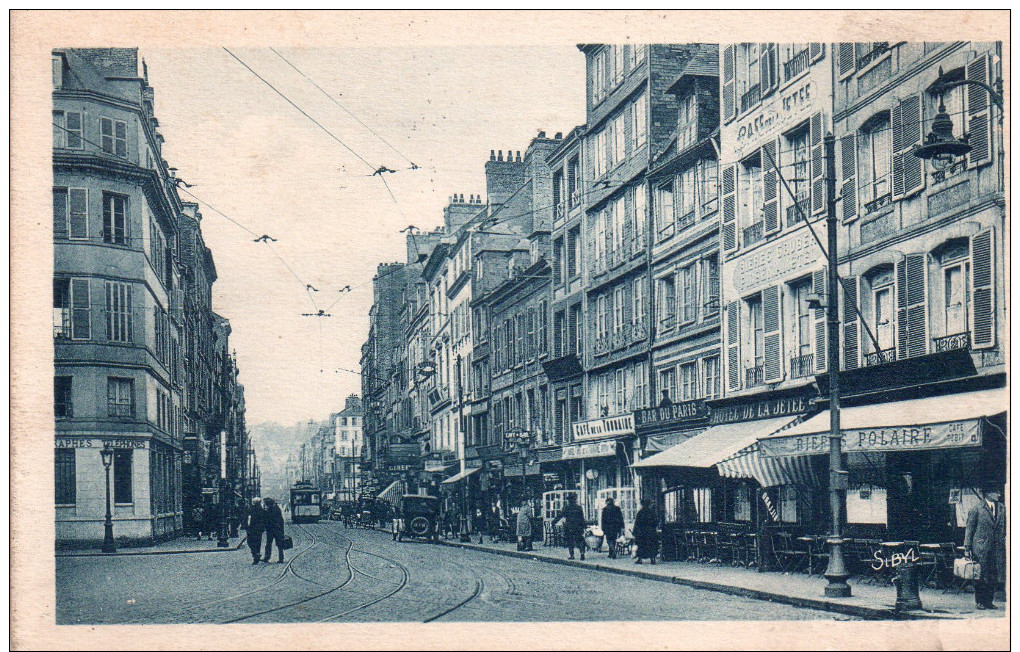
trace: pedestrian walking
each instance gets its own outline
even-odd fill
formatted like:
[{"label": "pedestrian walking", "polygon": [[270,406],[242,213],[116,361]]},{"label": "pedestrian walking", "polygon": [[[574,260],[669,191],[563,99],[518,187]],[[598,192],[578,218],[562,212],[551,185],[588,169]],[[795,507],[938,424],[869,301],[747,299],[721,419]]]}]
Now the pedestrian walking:
[{"label": "pedestrian walking", "polygon": [[584,539],[585,519],[582,508],[577,504],[576,494],[567,494],[567,504],[561,513],[560,518],[563,522],[563,528],[565,543],[568,549],[568,559],[574,559],[574,548],[578,549],[581,561],[585,560],[586,543]]},{"label": "pedestrian walking", "polygon": [[282,512],[279,506],[273,498],[267,498],[263,501],[265,506],[265,528],[266,536],[265,549],[262,561],[269,563],[271,555],[273,542],[275,541],[278,553],[278,557],[277,562],[281,564],[284,560],[284,550],[283,546],[284,530],[284,520]]},{"label": "pedestrian walking", "polygon": [[622,510],[615,503],[613,497],[607,497],[605,506],[602,511],[601,518],[601,526],[607,542],[609,550],[608,556],[613,559],[617,558],[617,540],[624,529],[624,520]]},{"label": "pedestrian walking", "polygon": [[994,486],[986,486],[983,491],[984,500],[969,511],[966,525],[964,546],[966,556],[977,561],[980,566],[980,576],[975,582],[975,598],[977,609],[997,609],[993,602],[998,585],[1005,583],[1006,529],[1006,517],[1004,505],[999,502],[1002,495],[1001,490]]},{"label": "pedestrian walking", "polygon": [[203,531],[205,524],[205,511],[201,505],[198,505],[193,508],[191,516],[192,516],[193,529],[195,530],[196,540],[201,540]]},{"label": "pedestrian walking", "polygon": [[487,514],[487,527],[491,542],[495,543],[498,540],[502,540],[502,535],[500,526],[501,522],[501,515],[498,507],[496,504],[492,504]]},{"label": "pedestrian walking", "polygon": [[266,529],[266,511],[263,506],[260,497],[256,497],[252,499],[252,504],[248,511],[246,523],[247,537],[247,542],[253,558],[252,565],[257,565],[260,560],[260,553],[262,544],[263,534]]},{"label": "pedestrian walking", "polygon": [[655,564],[658,551],[658,543],[657,518],[651,507],[651,501],[646,498],[641,500],[641,507],[636,516],[633,528],[634,539],[637,547],[635,564],[643,564],[642,559],[648,558],[651,564]]},{"label": "pedestrian walking", "polygon": [[534,512],[529,498],[525,498],[522,502],[520,510],[517,517],[517,528],[518,550],[525,551],[533,551],[532,538],[532,520],[534,517]]}]

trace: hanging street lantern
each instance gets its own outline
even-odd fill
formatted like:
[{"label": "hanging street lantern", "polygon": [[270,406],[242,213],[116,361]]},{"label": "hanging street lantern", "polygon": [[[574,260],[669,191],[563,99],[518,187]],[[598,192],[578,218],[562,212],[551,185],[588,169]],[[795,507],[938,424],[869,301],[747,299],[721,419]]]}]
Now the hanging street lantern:
[{"label": "hanging street lantern", "polygon": [[931,132],[927,135],[924,145],[915,147],[912,153],[918,158],[930,160],[936,169],[943,170],[951,166],[956,158],[961,157],[970,152],[972,148],[966,134],[959,140],[954,137],[952,120],[946,111],[943,100],[940,95],[939,111],[933,120]]}]

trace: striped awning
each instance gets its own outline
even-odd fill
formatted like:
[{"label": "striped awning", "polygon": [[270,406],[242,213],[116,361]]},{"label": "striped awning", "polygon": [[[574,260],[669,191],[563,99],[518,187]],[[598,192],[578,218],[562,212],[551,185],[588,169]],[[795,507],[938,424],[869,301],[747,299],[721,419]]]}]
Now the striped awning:
[{"label": "striped awning", "polygon": [[403,493],[403,486],[404,484],[402,480],[398,480],[393,482],[376,497],[380,500],[383,500],[394,504],[398,504]]},{"label": "striped awning", "polygon": [[774,418],[715,425],[667,450],[656,454],[632,464],[633,468],[659,467],[678,467],[709,468],[737,454],[746,448],[756,443],[757,440],[797,421],[801,417],[778,417]]},{"label": "striped awning", "polygon": [[811,458],[806,456],[777,458],[760,456],[757,442],[736,455],[717,464],[717,468],[721,476],[729,478],[753,478],[764,487],[787,485],[821,486],[811,462]]}]

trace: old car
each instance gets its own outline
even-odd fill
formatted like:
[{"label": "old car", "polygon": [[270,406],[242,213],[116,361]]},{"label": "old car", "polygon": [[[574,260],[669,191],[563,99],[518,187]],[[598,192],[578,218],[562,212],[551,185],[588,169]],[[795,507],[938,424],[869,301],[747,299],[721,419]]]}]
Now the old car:
[{"label": "old car", "polygon": [[429,496],[412,495],[408,494],[401,497],[399,513],[393,521],[393,537],[395,541],[401,541],[406,537],[421,538],[438,542],[439,534],[439,524],[441,516],[441,504],[438,498]]}]

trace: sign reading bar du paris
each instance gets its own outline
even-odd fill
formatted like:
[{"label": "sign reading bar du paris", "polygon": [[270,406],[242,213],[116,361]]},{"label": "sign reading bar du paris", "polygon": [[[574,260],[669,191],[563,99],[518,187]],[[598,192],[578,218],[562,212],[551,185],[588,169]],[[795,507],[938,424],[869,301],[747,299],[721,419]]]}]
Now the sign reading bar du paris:
[{"label": "sign reading bar du paris", "polygon": [[[842,443],[844,452],[882,452],[924,450],[971,446],[981,446],[982,434],[979,420],[962,421],[918,426],[904,426],[843,431]],[[829,450],[829,433],[788,436],[778,436],[759,440],[759,453],[765,457],[776,457],[827,454]]]},{"label": "sign reading bar du paris", "polygon": [[608,437],[628,435],[634,435],[634,416],[632,412],[624,415],[602,418],[573,424],[574,440],[587,440]]}]

